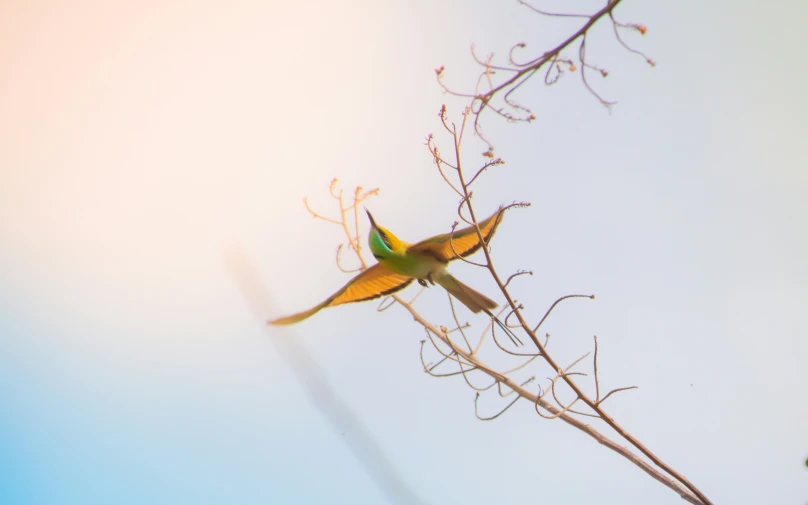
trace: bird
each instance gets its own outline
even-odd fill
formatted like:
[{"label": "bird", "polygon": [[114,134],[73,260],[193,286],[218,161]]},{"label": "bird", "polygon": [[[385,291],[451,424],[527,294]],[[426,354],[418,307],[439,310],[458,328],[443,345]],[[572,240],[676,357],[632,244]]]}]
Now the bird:
[{"label": "bird", "polygon": [[371,226],[368,238],[368,245],[377,263],[359,273],[344,286],[319,304],[305,311],[269,321],[271,325],[289,325],[305,320],[322,309],[347,303],[365,301],[392,294],[406,287],[415,279],[423,286],[438,284],[474,313],[484,312],[494,319],[510,336],[512,340],[521,341],[490,312],[498,306],[496,302],[463,283],[448,272],[446,266],[450,261],[471,255],[489,243],[504,216],[504,208],[500,206],[494,214],[478,224],[483,239],[481,243],[475,226],[471,226],[449,233],[438,235],[413,244],[402,241],[391,232],[377,224],[371,213],[365,208]]}]

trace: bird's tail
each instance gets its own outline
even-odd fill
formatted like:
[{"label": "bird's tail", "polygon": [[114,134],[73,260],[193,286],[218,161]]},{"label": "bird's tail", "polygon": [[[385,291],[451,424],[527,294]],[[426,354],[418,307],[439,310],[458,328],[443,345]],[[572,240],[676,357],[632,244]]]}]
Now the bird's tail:
[{"label": "bird's tail", "polygon": [[448,273],[445,272],[434,280],[474,313],[484,312],[490,316],[508,335],[514,345],[523,345],[520,339],[503,323],[490,311],[498,307],[497,303],[470,287],[461,282]]},{"label": "bird's tail", "polygon": [[458,300],[474,313],[478,313],[482,311],[489,311],[498,307],[497,303],[470,287],[461,282],[448,273],[444,273],[434,280],[444,288]]}]

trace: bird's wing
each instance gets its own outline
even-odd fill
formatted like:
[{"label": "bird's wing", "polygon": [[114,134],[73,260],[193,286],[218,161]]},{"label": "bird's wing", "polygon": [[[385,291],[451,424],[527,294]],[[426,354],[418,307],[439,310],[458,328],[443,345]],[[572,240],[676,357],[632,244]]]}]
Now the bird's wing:
[{"label": "bird's wing", "polygon": [[[477,234],[476,227],[471,226],[463,229],[429,238],[410,246],[409,251],[430,254],[443,263],[447,263],[459,257],[466,257],[477,251],[482,245]],[[483,221],[479,222],[479,227],[485,243],[488,244],[504,215],[504,210],[501,206],[494,214]]]},{"label": "bird's wing", "polygon": [[289,325],[304,320],[324,308],[349,303],[369,300],[393,293],[406,287],[414,279],[393,272],[383,265],[377,263],[358,274],[339,290],[320,304],[303,312],[269,321],[269,324],[278,325]]}]

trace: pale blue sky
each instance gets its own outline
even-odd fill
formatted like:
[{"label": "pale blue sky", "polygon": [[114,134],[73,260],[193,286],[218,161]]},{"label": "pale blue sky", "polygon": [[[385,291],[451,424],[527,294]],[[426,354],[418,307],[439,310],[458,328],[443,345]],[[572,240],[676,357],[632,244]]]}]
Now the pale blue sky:
[{"label": "pale blue sky", "polygon": [[[368,206],[381,223],[409,241],[449,230],[458,203],[435,171],[422,140],[439,129],[436,113],[442,102],[456,112],[465,104],[440,93],[433,70],[445,64],[447,83],[470,85],[469,45],[504,56],[513,42],[557,41],[579,22],[540,19],[514,2],[475,1],[397,3],[253,3],[53,4],[0,5],[0,502],[19,504],[397,504],[377,478],[391,475],[424,503],[677,504],[683,500],[621,458],[563,424],[539,419],[528,404],[518,404],[495,423],[474,419],[473,393],[460,378],[438,380],[423,373],[418,354],[423,332],[400,307],[378,315],[370,303],[331,309],[292,329],[266,330],[260,320],[310,307],[348,279],[332,263],[341,230],[310,218],[300,199],[327,211],[330,179],[383,190]],[[489,117],[485,128],[507,165],[488,175],[474,197],[483,214],[514,199],[532,201],[532,208],[509,213],[495,239],[493,257],[503,272],[530,268],[536,274],[513,289],[535,319],[560,294],[592,291],[598,298],[563,305],[547,323],[558,357],[567,362],[587,351],[598,334],[603,387],[636,384],[641,389],[609,399],[612,416],[720,504],[805,503],[808,498],[808,404],[805,400],[808,314],[808,157],[805,153],[808,78],[801,67],[806,7],[795,3],[623,1],[618,19],[648,25],[648,35],[626,37],[658,62],[654,69],[616,45],[605,25],[592,34],[587,55],[611,74],[592,82],[617,105],[609,115],[571,74],[549,90],[537,80],[518,97],[539,117],[533,125],[511,125]],[[246,254],[272,299],[250,308],[225,261],[234,249]],[[433,288],[418,303],[426,316],[449,326],[445,295]],[[482,292],[493,293],[493,281],[464,264],[451,269]],[[317,375],[295,375],[289,362],[312,365]],[[469,161],[484,149],[470,145]],[[598,3],[579,2],[581,12]]]}]

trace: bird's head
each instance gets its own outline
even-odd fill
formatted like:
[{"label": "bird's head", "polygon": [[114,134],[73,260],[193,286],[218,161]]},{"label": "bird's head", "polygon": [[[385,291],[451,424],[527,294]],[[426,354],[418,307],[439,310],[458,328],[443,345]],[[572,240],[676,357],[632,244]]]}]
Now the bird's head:
[{"label": "bird's head", "polygon": [[382,260],[394,254],[403,254],[406,249],[406,245],[389,231],[383,228],[376,223],[373,217],[367,209],[365,209],[370,221],[371,227],[368,238],[368,243],[373,256],[378,260]]}]

